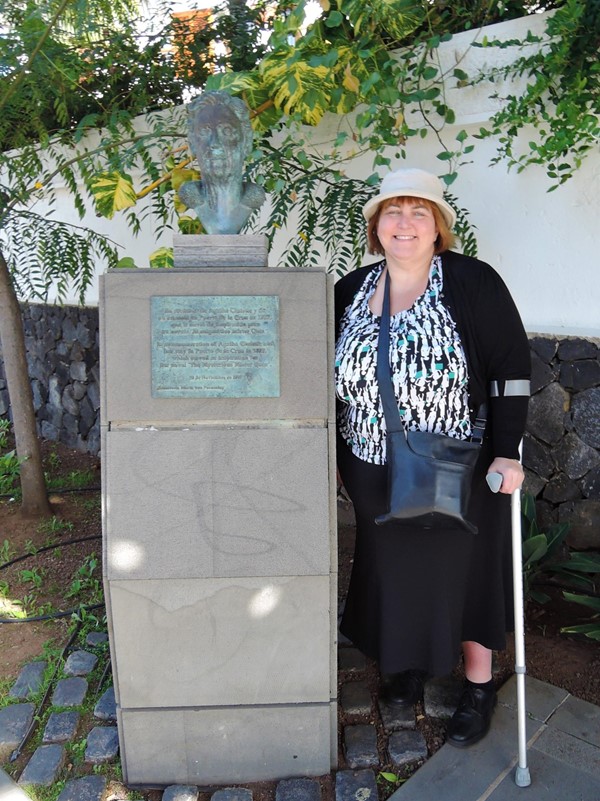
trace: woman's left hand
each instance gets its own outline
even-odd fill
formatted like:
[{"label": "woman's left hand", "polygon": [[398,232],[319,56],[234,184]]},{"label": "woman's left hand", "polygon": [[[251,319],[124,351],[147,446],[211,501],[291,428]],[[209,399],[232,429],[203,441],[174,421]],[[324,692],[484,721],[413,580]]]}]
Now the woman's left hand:
[{"label": "woman's left hand", "polygon": [[487,472],[490,473],[495,472],[501,474],[503,479],[501,487],[499,491],[505,494],[510,494],[515,490],[521,487],[524,479],[524,471],[519,461],[515,459],[511,459],[503,457],[496,457],[491,464]]}]

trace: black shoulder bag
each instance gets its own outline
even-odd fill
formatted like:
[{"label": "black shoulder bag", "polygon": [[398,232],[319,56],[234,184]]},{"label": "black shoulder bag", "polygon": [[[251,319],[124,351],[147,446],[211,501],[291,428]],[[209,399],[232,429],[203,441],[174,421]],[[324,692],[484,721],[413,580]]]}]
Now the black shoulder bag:
[{"label": "black shoulder bag", "polygon": [[390,280],[388,272],[386,277],[377,356],[377,379],[385,417],[387,433],[386,445],[387,455],[389,512],[374,519],[377,525],[393,521],[424,527],[440,526],[465,528],[474,534],[478,530],[466,517],[471,491],[473,472],[483,438],[486,420],[486,408],[483,404],[478,411],[470,440],[460,440],[448,436],[418,431],[404,432],[393,387],[389,360],[390,294]]}]

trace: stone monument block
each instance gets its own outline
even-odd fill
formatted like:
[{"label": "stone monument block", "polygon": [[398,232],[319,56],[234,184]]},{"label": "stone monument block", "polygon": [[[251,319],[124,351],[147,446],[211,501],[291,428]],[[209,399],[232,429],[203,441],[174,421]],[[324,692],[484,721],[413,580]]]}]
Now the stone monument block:
[{"label": "stone monument block", "polygon": [[228,784],[327,773],[337,759],[336,668],[337,607],[334,401],[331,389],[332,350],[332,281],[322,271],[215,268],[111,271],[103,277],[101,291],[101,350],[104,579],[120,747],[125,782],[145,786]]},{"label": "stone monument block", "polygon": [[116,673],[120,704],[122,708],[184,707],[329,702],[330,685],[329,676],[329,576],[294,576],[227,579],[183,579],[176,581],[111,581],[111,607]]},{"label": "stone monument block", "polygon": [[[112,431],[107,434],[104,454],[112,468],[106,482],[112,510],[107,523],[107,553],[106,568],[108,579],[132,579],[251,576],[329,575],[331,556],[329,539],[323,535],[322,522],[329,513],[327,428],[280,428],[197,428],[186,431]],[[152,496],[153,504],[131,504],[131,497]]]},{"label": "stone monument block", "polygon": [[238,707],[234,706],[197,710],[182,709],[128,710],[122,714],[120,722],[120,737],[127,745],[125,760],[129,766],[127,780],[130,785],[176,783],[190,783],[198,786],[247,782],[249,774],[259,781],[298,776],[319,776],[331,770],[330,737],[331,719],[329,705],[307,704],[297,705]]},{"label": "stone monument block", "polygon": [[[249,272],[233,269],[226,272],[207,270],[120,270],[110,274],[103,283],[102,326],[107,335],[104,344],[105,364],[111,367],[103,377],[102,423],[113,427],[117,421],[170,422],[277,420],[326,420],[328,415],[329,360],[327,354],[327,276],[319,271],[294,272],[281,270]],[[190,394],[179,397],[153,397],[152,392],[153,378],[168,371],[159,349],[164,340],[164,330],[152,330],[151,299],[156,298],[169,299],[173,305],[178,298],[215,298],[240,296],[251,308],[250,319],[235,320],[236,311],[211,335],[202,325],[202,313],[192,311],[178,319],[176,310],[172,316],[173,339],[171,354],[173,370],[188,363],[190,381],[197,383],[199,374],[208,375],[214,362],[222,367],[224,380],[228,381],[226,349],[236,344],[231,342],[253,323],[251,330],[258,330],[254,297],[276,298],[278,302],[278,342],[279,392],[271,396],[211,396]],[[208,353],[208,343],[211,337],[215,351]],[[203,349],[211,361],[200,361]],[[239,371],[240,359],[229,364]],[[179,335],[182,348],[178,349],[176,339]],[[250,367],[252,354],[245,353]],[[187,354],[182,346],[191,343]],[[261,338],[257,351],[264,346]]]}]

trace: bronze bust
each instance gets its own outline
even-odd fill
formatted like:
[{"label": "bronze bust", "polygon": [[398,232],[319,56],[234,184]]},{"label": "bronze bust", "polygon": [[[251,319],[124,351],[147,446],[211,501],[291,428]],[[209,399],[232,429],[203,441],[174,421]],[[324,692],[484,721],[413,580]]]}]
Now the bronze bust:
[{"label": "bronze bust", "polygon": [[243,169],[245,160],[252,148],[253,134],[247,107],[241,99],[232,97],[224,92],[206,92],[191,102],[188,107],[188,134],[190,149],[200,165],[201,180],[191,181],[182,184],[178,192],[179,197],[186,206],[195,210],[207,234],[237,234],[246,222],[253,210],[259,209],[265,199],[264,189],[256,184],[243,181]]}]

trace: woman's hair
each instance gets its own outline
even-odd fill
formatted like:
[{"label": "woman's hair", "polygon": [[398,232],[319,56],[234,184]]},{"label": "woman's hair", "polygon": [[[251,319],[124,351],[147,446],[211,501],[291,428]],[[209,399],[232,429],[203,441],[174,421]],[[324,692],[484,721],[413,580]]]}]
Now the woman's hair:
[{"label": "woman's hair", "polygon": [[384,251],[377,235],[377,226],[381,212],[391,204],[403,203],[407,201],[417,201],[432,211],[438,232],[434,245],[434,254],[439,254],[451,248],[454,243],[454,236],[436,203],[427,199],[403,196],[396,198],[389,198],[381,202],[373,215],[370,219],[367,226],[368,253],[383,255]]}]

